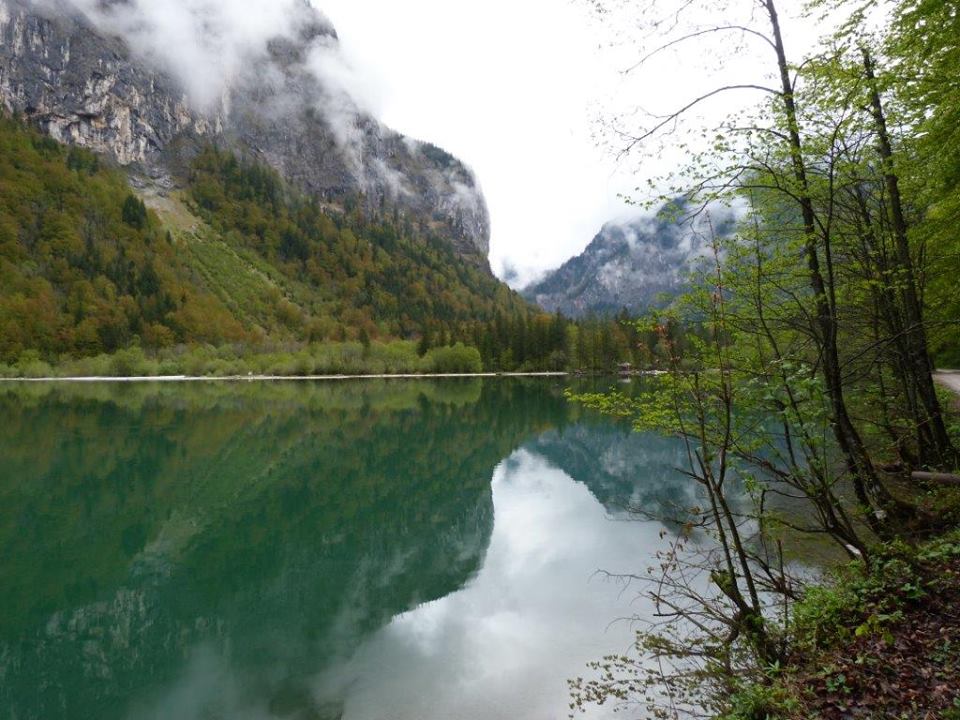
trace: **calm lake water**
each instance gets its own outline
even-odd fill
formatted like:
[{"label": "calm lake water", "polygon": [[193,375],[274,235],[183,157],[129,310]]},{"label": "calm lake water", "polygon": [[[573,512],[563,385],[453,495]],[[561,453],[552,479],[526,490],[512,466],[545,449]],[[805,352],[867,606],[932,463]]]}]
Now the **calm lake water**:
[{"label": "calm lake water", "polygon": [[585,673],[586,662],[631,646],[631,626],[615,619],[650,611],[634,591],[595,573],[642,570],[662,542],[660,523],[625,521],[624,504],[633,503],[649,509],[692,502],[688,483],[672,469],[684,461],[675,440],[642,435],[577,408],[563,398],[564,379],[467,379],[297,383],[0,385],[0,719],[192,720],[289,718],[295,720],[554,720],[568,716],[566,679]]}]

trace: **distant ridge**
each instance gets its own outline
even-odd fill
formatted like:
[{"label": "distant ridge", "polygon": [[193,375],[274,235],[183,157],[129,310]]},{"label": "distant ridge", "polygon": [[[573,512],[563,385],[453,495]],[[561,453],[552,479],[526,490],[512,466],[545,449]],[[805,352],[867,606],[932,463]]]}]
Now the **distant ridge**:
[{"label": "distant ridge", "polygon": [[[624,308],[633,313],[665,305],[685,286],[687,274],[698,259],[705,256],[709,240],[704,218],[690,218],[684,215],[681,204],[671,203],[660,210],[655,216],[605,224],[584,251],[520,292],[524,297],[551,312],[561,312],[572,317],[615,314]],[[718,233],[731,232],[733,215],[727,212],[713,221]]]}]

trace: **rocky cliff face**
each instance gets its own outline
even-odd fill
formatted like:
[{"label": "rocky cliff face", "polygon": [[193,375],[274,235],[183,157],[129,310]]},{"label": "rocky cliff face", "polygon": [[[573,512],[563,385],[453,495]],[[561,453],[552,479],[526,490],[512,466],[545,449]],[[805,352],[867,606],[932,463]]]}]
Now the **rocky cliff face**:
[{"label": "rocky cliff face", "polygon": [[122,165],[138,163],[148,166],[158,165],[161,152],[179,135],[209,136],[222,129],[221,118],[201,116],[190,111],[183,96],[169,78],[141,67],[132,61],[128,50],[121,41],[99,36],[79,17],[63,9],[61,15],[46,17],[27,3],[16,0],[0,0],[0,97],[8,110],[18,112],[32,120],[57,140],[85,146],[112,155]]},{"label": "rocky cliff face", "polygon": [[60,141],[89,147],[161,182],[172,182],[196,149],[213,140],[267,162],[303,190],[335,205],[360,200],[371,213],[394,207],[413,222],[446,235],[463,256],[485,264],[488,250],[489,220],[485,204],[472,172],[452,156],[429,144],[414,141],[388,129],[341,94],[331,90],[307,67],[307,59],[317,46],[336,44],[336,34],[324,18],[306,4],[298,7],[294,36],[275,38],[244,64],[244,71],[231,81],[219,101],[202,108],[190,100],[179,81],[157,64],[143,58],[121,38],[109,36],[64,0],[0,0],[0,100],[8,111],[20,113]]},{"label": "rocky cliff face", "polygon": [[[703,226],[705,219],[677,221],[675,208],[668,212],[666,208],[654,218],[643,218],[628,222],[606,224],[583,252],[548,274],[545,278],[523,290],[522,295],[550,312],[560,311],[570,316],[579,317],[592,313],[602,315],[615,313],[624,308],[634,313],[663,305],[686,286],[687,278],[697,261],[709,253],[708,228]],[[726,211],[713,219],[714,226],[721,234],[729,232],[732,227],[732,216]]]}]

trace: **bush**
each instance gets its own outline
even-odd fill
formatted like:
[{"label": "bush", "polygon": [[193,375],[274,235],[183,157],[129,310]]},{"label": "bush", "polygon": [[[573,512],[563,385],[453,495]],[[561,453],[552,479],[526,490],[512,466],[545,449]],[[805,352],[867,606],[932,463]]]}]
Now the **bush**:
[{"label": "bush", "polygon": [[721,720],[781,720],[791,716],[796,709],[798,704],[785,689],[773,685],[753,684],[740,688],[731,698],[731,705],[730,712],[722,716]]},{"label": "bush", "polygon": [[110,374],[119,377],[130,377],[143,375],[147,374],[145,364],[145,357],[142,349],[138,347],[133,347],[127,349],[118,351],[113,356],[110,365]]},{"label": "bush", "polygon": [[465,373],[482,373],[482,363],[480,353],[476,348],[464,346],[461,342],[451,347],[445,347],[430,349],[424,359],[424,366],[427,371],[442,374]]},{"label": "bush", "polygon": [[60,375],[75,377],[102,377],[111,375],[112,360],[112,356],[105,354],[101,354],[96,356],[65,361],[60,367]]},{"label": "bush", "polygon": [[880,624],[895,621],[904,603],[914,601],[925,594],[919,580],[915,550],[903,545],[892,543],[884,546],[868,570],[858,561],[837,570],[837,576],[833,582],[808,588],[800,602],[796,604],[791,628],[796,648],[809,652],[847,643],[858,633],[878,630]]},{"label": "bush", "polygon": [[39,351],[33,350],[29,350],[21,353],[16,365],[19,376],[27,378],[35,378],[50,377],[53,373],[51,366],[41,359]]},{"label": "bush", "polygon": [[198,347],[190,350],[182,359],[181,364],[184,374],[191,376],[198,377],[204,376],[209,373],[214,354],[213,348],[207,347]]},{"label": "bush", "polygon": [[37,360],[22,366],[21,371],[22,377],[29,378],[44,378],[53,376],[53,371],[51,366],[43,360]]},{"label": "bush", "polygon": [[182,370],[178,362],[172,359],[166,359],[159,362],[157,373],[160,376],[174,376],[182,374]]},{"label": "bush", "polygon": [[232,362],[221,358],[214,358],[207,362],[204,369],[205,373],[216,377],[228,377],[237,374],[234,366]]}]

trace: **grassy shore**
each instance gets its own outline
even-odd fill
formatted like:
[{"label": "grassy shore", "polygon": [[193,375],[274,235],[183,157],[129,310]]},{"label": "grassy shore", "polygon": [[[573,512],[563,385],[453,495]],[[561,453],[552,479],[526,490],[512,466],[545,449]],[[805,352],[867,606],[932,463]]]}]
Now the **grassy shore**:
[{"label": "grassy shore", "polygon": [[239,346],[195,346],[171,348],[149,353],[136,346],[113,353],[86,357],[43,358],[36,352],[26,351],[12,364],[0,364],[0,379],[28,379],[32,380],[98,378],[260,378],[316,378],[320,377],[478,374],[484,371],[477,349],[458,343],[452,346],[434,347],[420,355],[415,342],[398,340],[387,342],[327,342],[296,347],[254,348]]},{"label": "grassy shore", "polygon": [[76,376],[72,377],[56,376],[29,378],[18,377],[8,378],[0,378],[0,383],[87,382],[227,382],[254,381],[316,381],[378,379],[435,379],[458,378],[531,377],[567,377],[569,372],[538,372],[420,373],[366,374],[310,375],[235,375],[219,376],[215,375],[199,376],[174,375],[102,376]]}]

